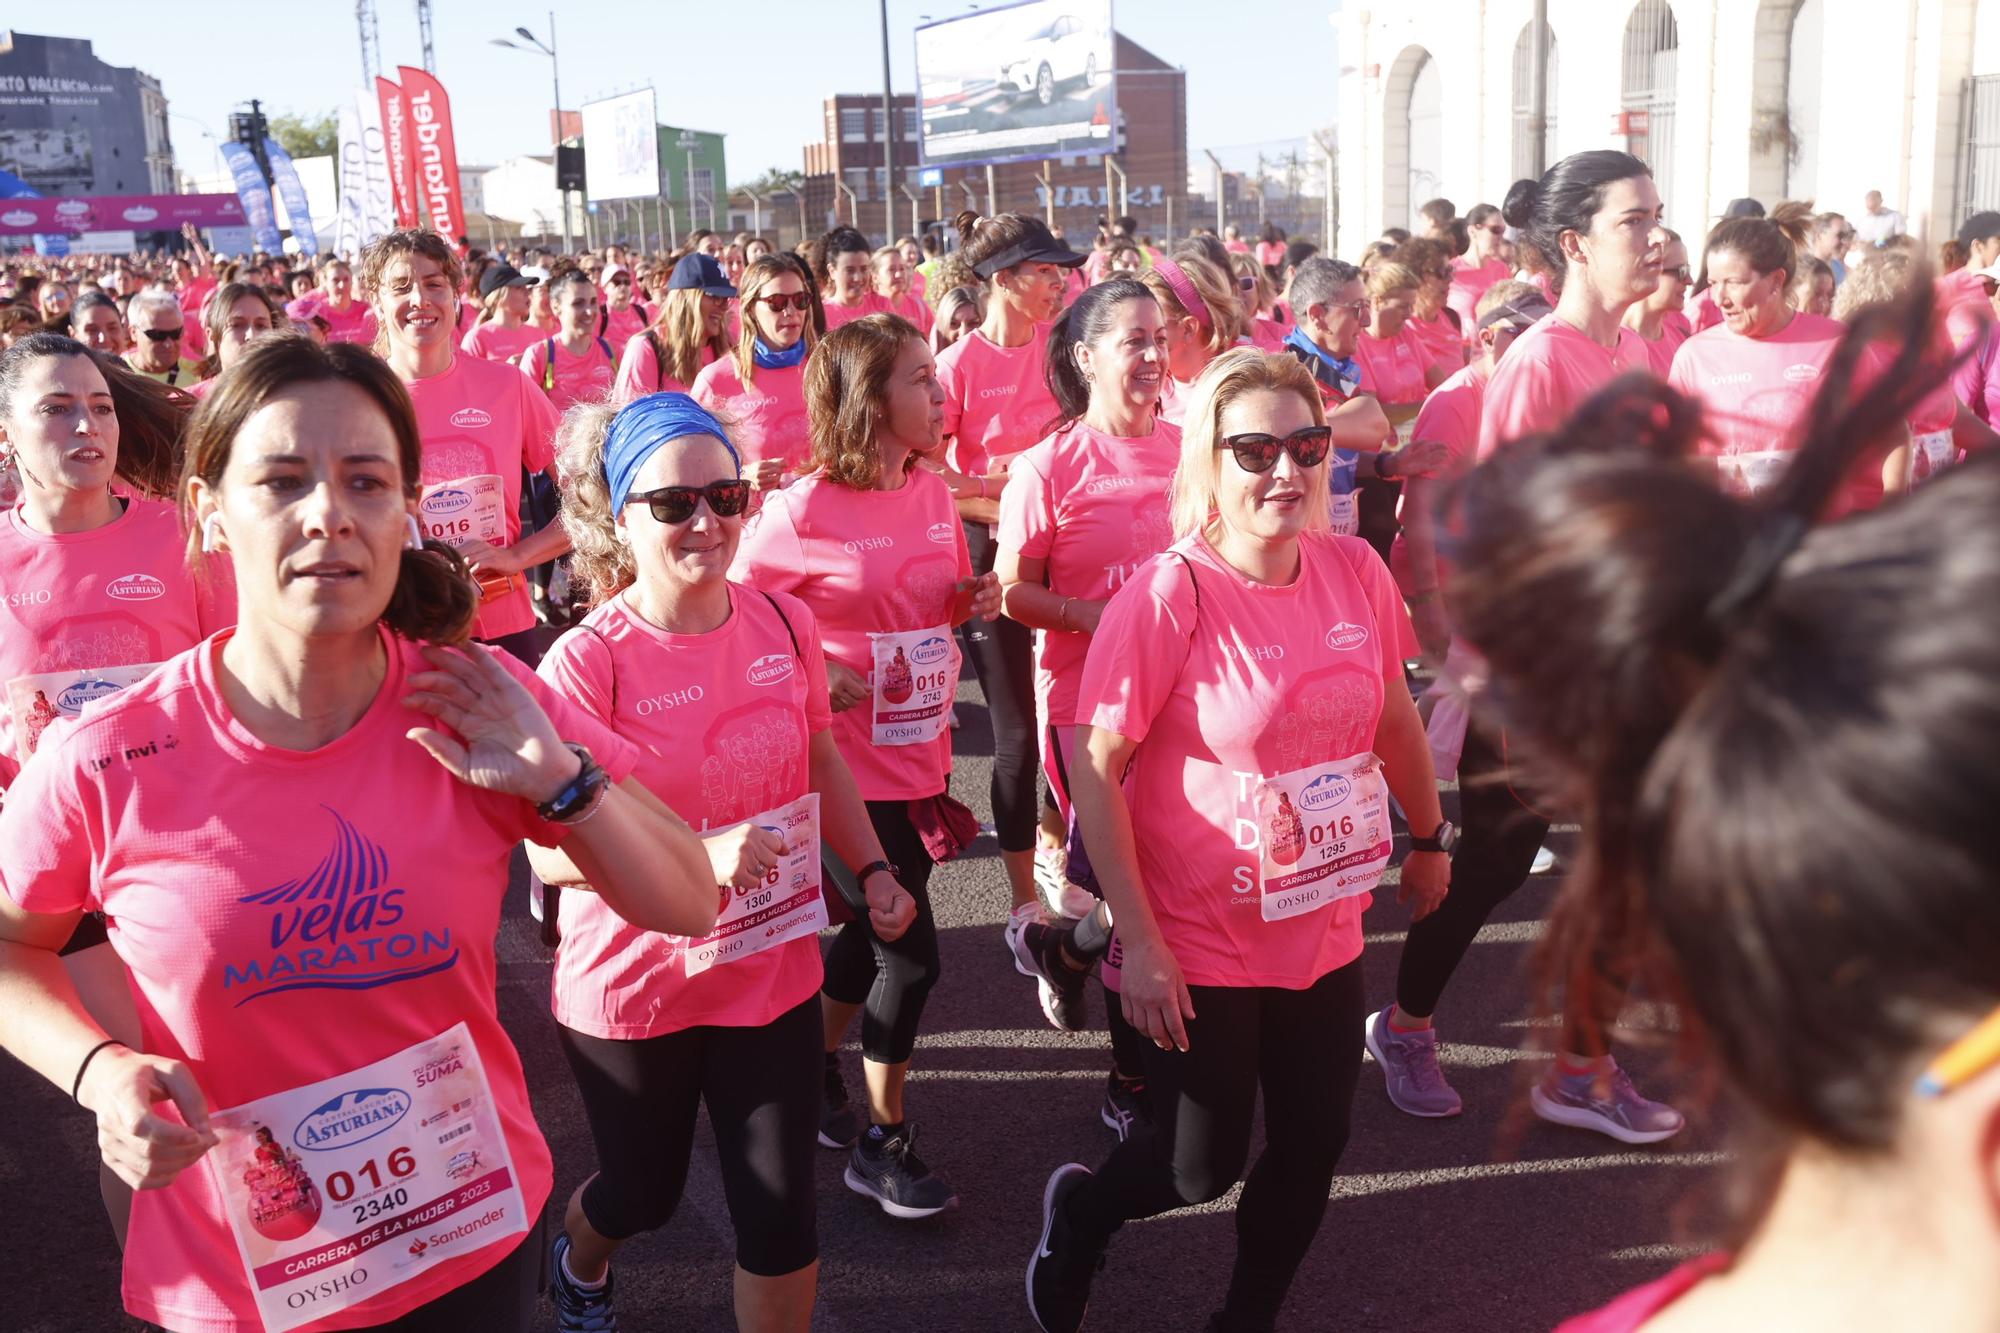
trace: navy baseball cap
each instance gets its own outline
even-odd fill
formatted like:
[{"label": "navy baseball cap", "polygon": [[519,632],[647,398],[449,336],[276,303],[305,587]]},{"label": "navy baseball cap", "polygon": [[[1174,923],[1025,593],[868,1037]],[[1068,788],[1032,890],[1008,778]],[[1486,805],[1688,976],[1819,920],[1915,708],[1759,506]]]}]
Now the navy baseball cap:
[{"label": "navy baseball cap", "polygon": [[736,297],[738,289],[729,282],[719,263],[713,256],[698,251],[683,256],[676,264],[669,279],[668,290],[700,289],[704,295],[718,297]]}]

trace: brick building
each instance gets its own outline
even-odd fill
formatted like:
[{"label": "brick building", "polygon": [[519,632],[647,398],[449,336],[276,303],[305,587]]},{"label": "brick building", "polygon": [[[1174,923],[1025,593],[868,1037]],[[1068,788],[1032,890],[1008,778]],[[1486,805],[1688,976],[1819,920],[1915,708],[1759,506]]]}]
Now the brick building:
[{"label": "brick building", "polygon": [[[808,220],[821,227],[851,222],[858,207],[860,229],[879,243],[885,233],[883,135],[892,129],[896,163],[895,234],[911,233],[913,202],[900,187],[919,187],[918,111],[913,94],[894,95],[894,126],[885,126],[881,94],[839,94],[825,101],[821,141],[804,146],[805,207]],[[1186,74],[1120,34],[1115,34],[1116,66],[1113,72],[1121,134],[1113,162],[1126,173],[1126,207],[1146,235],[1163,236],[1189,230]],[[1079,249],[1088,244],[1098,217],[1120,213],[1116,175],[1109,185],[1102,155],[1081,154],[1039,162],[1006,163],[992,167],[994,210],[1030,212],[1047,218],[1053,190],[1053,219]],[[986,167],[944,167],[942,186],[917,190],[916,217],[924,226],[969,207],[988,212]],[[834,186],[837,179],[853,192],[853,201]]]}]

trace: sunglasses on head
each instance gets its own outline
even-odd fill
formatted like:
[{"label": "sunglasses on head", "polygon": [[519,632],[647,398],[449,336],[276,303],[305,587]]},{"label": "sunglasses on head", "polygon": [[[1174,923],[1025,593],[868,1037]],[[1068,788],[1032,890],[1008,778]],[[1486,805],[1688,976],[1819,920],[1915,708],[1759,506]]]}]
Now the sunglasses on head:
[{"label": "sunglasses on head", "polygon": [[685,486],[668,486],[645,492],[634,492],[627,496],[626,503],[645,503],[653,518],[660,523],[678,525],[691,519],[699,501],[706,499],[710,509],[717,517],[728,518],[740,516],[747,506],[750,490],[749,483],[741,479],[715,481],[701,487]]},{"label": "sunglasses on head", "polygon": [[630,285],[631,279],[623,275],[610,279],[610,285]]},{"label": "sunglasses on head", "polygon": [[144,331],[144,336],[152,342],[163,343],[182,339],[184,335],[184,328],[172,329],[150,329]]},{"label": "sunglasses on head", "polygon": [[775,312],[781,312],[789,308],[805,312],[810,310],[810,297],[804,292],[787,294],[772,294],[757,298]]},{"label": "sunglasses on head", "polygon": [[1314,426],[1300,429],[1285,437],[1259,432],[1238,434],[1225,437],[1216,448],[1229,448],[1241,470],[1255,474],[1266,473],[1274,467],[1281,451],[1290,455],[1297,466],[1310,469],[1324,462],[1331,446],[1331,427]]}]

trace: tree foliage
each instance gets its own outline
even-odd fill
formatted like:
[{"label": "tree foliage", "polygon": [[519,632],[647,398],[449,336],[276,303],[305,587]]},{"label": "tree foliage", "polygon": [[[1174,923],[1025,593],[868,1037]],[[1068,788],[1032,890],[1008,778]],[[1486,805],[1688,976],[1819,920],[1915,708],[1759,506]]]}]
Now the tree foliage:
[{"label": "tree foliage", "polygon": [[305,116],[290,112],[269,117],[268,126],[271,137],[277,140],[293,158],[337,155],[338,132],[336,115],[330,111],[316,116]]}]

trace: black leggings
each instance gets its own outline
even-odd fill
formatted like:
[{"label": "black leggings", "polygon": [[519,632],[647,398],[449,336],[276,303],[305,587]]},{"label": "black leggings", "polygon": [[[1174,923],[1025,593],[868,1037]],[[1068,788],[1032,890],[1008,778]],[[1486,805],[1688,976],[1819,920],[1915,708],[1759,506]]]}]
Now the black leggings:
[{"label": "black leggings", "polygon": [[[963,630],[966,649],[987,702],[994,741],[991,798],[997,842],[1003,852],[1027,852],[1035,847],[1039,812],[1036,777],[1039,769],[1034,692],[1033,631],[1016,620],[1004,616],[990,623],[976,618],[967,621]],[[966,522],[964,528],[974,575],[992,571],[998,546],[984,523]]]},{"label": "black leggings", "polygon": [[1357,487],[1359,494],[1357,502],[1358,534],[1372,546],[1387,566],[1390,562],[1394,539],[1400,529],[1397,509],[1402,493],[1402,483],[1374,477],[1361,479]]},{"label": "black leggings", "polygon": [[519,1240],[512,1252],[480,1276],[387,1323],[365,1326],[380,1333],[457,1333],[469,1329],[491,1330],[495,1333],[526,1333],[541,1323],[540,1294],[546,1283],[545,1261],[549,1252],[546,1216]]},{"label": "black leggings", "polygon": [[703,1026],[638,1040],[606,1040],[558,1026],[559,1037],[579,1086],[598,1155],[598,1173],[583,1187],[582,1210],[590,1226],[607,1239],[622,1240],[666,1224],[682,1198],[695,1134],[698,1104],[705,1101],[717,1144],[724,1194],[736,1236],[736,1263],[750,1274],[772,1278],[800,1270],[817,1259],[814,1147],[822,1079],[819,1003],[811,997],[766,1025],[757,1027]]},{"label": "black leggings", "polygon": [[1264,1097],[1265,1150],[1251,1169],[1236,1211],[1238,1251],[1224,1310],[1253,1328],[1271,1323],[1321,1223],[1335,1169],[1348,1139],[1351,1107],[1361,1063],[1366,1002],[1359,958],[1304,989],[1189,987],[1197,1018],[1188,1023],[1189,1051],[1182,1053],[1147,1044],[1147,1074],[1154,1128],[1134,1133],[1071,1197],[1065,1215],[1081,1240],[1105,1242],[1125,1221],[1214,1200],[1243,1176],[1259,1088]]},{"label": "black leggings", "polygon": [[1396,993],[1398,1008],[1423,1018],[1433,1015],[1449,979],[1493,910],[1527,880],[1535,856],[1549,832],[1549,822],[1523,803],[1507,780],[1500,744],[1474,723],[1466,735],[1459,770],[1462,834],[1453,858],[1451,889],[1440,908],[1410,928],[1400,957]]},{"label": "black leggings", "polygon": [[884,942],[873,929],[862,893],[849,869],[830,856],[823,857],[823,869],[856,918],[842,926],[826,953],[823,994],[838,1003],[863,1005],[862,1048],[867,1059],[894,1065],[910,1059],[924,1008],[941,971],[937,927],[927,892],[933,862],[910,818],[907,801],[866,801],[870,819],[887,859],[899,869],[899,882],[915,901],[916,916],[904,934],[893,942]]}]

